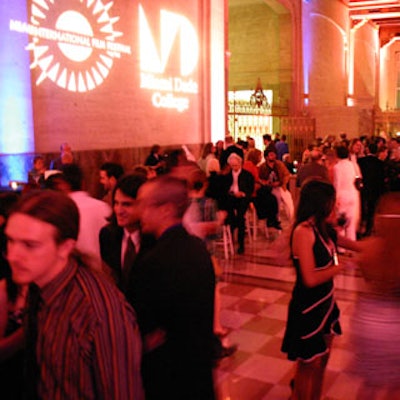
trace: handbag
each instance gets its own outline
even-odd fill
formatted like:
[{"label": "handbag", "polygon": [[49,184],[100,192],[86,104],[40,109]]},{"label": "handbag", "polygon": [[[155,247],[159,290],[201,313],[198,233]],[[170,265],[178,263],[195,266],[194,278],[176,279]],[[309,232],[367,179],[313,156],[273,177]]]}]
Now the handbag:
[{"label": "handbag", "polygon": [[350,163],[351,161],[355,172],[355,176],[354,185],[358,191],[361,191],[363,189],[364,185],[363,179],[362,176],[359,176],[356,167],[352,161],[350,159]]},{"label": "handbag", "polygon": [[360,191],[362,190],[364,186],[363,179],[362,177],[356,176],[355,181],[354,179],[354,184],[357,190]]}]

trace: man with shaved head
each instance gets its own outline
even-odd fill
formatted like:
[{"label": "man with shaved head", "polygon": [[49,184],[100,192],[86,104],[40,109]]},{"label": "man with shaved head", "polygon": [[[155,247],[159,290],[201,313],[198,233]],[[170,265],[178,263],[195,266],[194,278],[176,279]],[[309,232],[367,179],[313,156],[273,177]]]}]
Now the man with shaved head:
[{"label": "man with shaved head", "polygon": [[137,198],[140,205],[140,218],[142,233],[156,236],[156,244],[141,257],[138,261],[128,287],[127,298],[136,310],[140,329],[143,336],[144,350],[142,373],[147,400],[159,399],[192,400],[214,399],[212,374],[213,320],[215,277],[211,259],[203,241],[199,238],[189,235],[182,225],[182,218],[188,206],[188,194],[185,181],[169,176],[163,176],[149,181],[140,187]]}]

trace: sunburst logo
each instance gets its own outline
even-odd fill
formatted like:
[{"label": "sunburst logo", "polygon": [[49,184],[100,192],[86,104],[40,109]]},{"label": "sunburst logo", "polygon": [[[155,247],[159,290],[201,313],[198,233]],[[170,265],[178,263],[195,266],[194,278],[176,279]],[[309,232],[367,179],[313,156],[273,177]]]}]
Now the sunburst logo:
[{"label": "sunburst logo", "polygon": [[117,42],[115,38],[122,37],[122,32],[115,31],[114,26],[120,17],[111,17],[109,13],[114,3],[110,2],[105,4],[100,0],[33,0],[30,10],[30,24],[14,20],[10,20],[10,30],[28,34],[31,38],[26,49],[32,52],[32,58],[31,69],[39,68],[40,72],[35,85],[40,85],[45,79],[49,79],[61,88],[74,92],[84,92],[92,90],[102,84],[109,74],[114,62],[114,58],[120,58],[122,54],[131,54],[131,47]]}]

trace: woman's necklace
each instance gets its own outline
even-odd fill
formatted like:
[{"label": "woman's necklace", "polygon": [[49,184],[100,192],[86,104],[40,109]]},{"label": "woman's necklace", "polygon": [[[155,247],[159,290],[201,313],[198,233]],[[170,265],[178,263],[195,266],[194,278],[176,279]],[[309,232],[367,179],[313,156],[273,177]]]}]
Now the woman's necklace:
[{"label": "woman's necklace", "polygon": [[328,243],[325,239],[324,239],[316,226],[313,221],[310,221],[310,222],[314,228],[318,235],[321,241],[327,250],[330,254],[332,259],[335,266],[339,265],[338,255],[335,244],[334,243],[330,238]]}]

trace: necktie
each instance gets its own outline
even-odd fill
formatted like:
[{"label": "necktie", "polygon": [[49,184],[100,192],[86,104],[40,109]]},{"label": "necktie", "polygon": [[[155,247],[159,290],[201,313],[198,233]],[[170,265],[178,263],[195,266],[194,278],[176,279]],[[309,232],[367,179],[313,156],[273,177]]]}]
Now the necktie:
[{"label": "necktie", "polygon": [[36,357],[37,335],[38,337],[37,326],[37,321],[38,313],[42,304],[40,294],[40,289],[35,284],[31,284],[29,289],[28,298],[27,332],[26,335],[25,363],[24,367],[25,387],[24,399],[31,400],[38,399],[37,390],[38,382],[40,377],[39,368]]},{"label": "necktie", "polygon": [[129,236],[127,240],[127,244],[124,256],[122,270],[122,281],[121,283],[123,288],[126,289],[127,284],[129,275],[132,268],[133,263],[135,259],[136,255],[135,247],[133,242],[130,236]]}]

